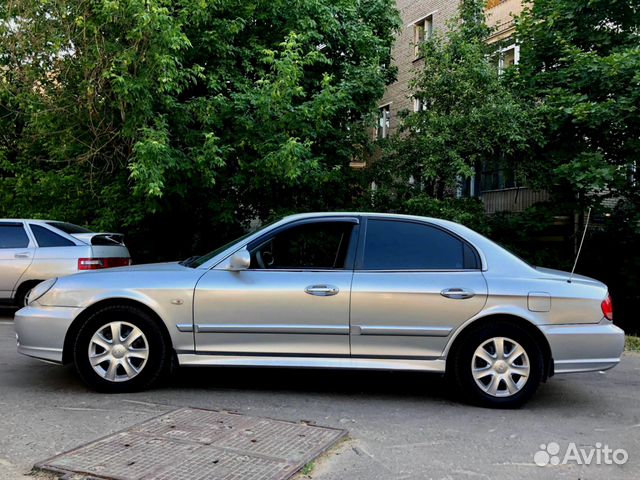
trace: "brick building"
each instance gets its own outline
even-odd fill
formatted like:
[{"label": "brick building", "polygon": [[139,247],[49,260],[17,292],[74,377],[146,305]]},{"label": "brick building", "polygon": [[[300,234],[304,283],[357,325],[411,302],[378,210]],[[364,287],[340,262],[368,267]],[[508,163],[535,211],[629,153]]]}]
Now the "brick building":
[{"label": "brick building", "polygon": [[[392,59],[398,70],[396,81],[387,87],[385,94],[379,103],[377,125],[373,133],[378,139],[385,138],[399,127],[401,111],[418,111],[422,106],[411,96],[410,83],[415,71],[423,67],[417,45],[435,32],[446,32],[449,21],[457,16],[460,0],[397,0],[396,4],[401,14],[402,26],[392,50]],[[547,200],[548,193],[532,190],[517,184],[512,171],[498,167],[497,163],[479,166],[477,175],[468,181],[462,190],[464,195],[477,196],[481,198],[488,213],[500,211],[520,211],[537,202]],[[492,43],[500,42],[496,68],[502,70],[518,62],[519,56],[519,47],[515,41],[509,42],[515,31],[513,16],[522,12],[523,0],[488,0],[486,10],[487,24],[494,29],[487,42]]]},{"label": "brick building", "polygon": [[446,31],[447,22],[456,16],[460,0],[397,0],[396,3],[402,19],[402,27],[396,39],[392,52],[392,59],[398,70],[396,82],[388,86],[384,95],[379,104],[377,134],[378,138],[383,138],[398,127],[399,113],[404,110],[414,110],[420,107],[411,97],[409,84],[414,75],[414,70],[422,68],[422,60],[418,57],[416,45],[435,31],[441,32]]}]

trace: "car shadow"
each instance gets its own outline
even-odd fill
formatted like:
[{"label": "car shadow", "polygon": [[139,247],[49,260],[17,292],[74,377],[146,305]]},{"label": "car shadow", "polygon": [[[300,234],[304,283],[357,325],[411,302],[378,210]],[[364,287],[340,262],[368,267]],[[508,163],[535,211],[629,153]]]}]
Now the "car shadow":
[{"label": "car shadow", "polygon": [[[395,400],[402,402],[427,402],[435,404],[448,404],[471,408],[486,409],[469,405],[448,380],[443,375],[423,372],[283,368],[215,367],[179,368],[158,387],[162,391],[178,390],[196,392],[236,391],[249,394],[266,393],[294,396],[328,396],[334,399],[351,399],[360,397],[364,399]],[[563,378],[552,378],[548,382],[541,384],[537,392],[521,409],[539,412],[549,411],[573,413],[577,410],[589,410],[600,405],[599,400],[592,395],[588,385]]]},{"label": "car shadow", "polygon": [[0,305],[0,318],[5,319],[5,318],[9,320],[13,319],[15,313],[18,309],[17,307],[9,306],[2,305],[1,307]]},{"label": "car shadow", "polygon": [[442,375],[419,372],[353,370],[285,368],[207,367],[205,368],[181,368],[165,381],[164,387],[203,390],[221,389],[251,391],[262,391],[313,394],[348,395],[359,394],[400,397],[419,397],[430,396],[434,398],[446,399],[453,393],[449,384]]}]

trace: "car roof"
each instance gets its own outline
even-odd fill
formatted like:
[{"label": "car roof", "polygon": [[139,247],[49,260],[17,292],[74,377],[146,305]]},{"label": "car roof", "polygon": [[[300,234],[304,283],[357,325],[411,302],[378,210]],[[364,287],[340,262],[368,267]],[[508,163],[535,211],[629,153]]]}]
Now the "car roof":
[{"label": "car roof", "polygon": [[43,223],[53,222],[58,223],[65,223],[67,222],[63,222],[54,220],[33,219],[15,218],[0,218],[0,222],[22,222]]}]

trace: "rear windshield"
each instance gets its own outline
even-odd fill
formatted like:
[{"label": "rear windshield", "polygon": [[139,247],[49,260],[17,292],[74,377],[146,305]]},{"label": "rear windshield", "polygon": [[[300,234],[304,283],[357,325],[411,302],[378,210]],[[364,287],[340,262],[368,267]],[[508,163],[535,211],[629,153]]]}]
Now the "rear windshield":
[{"label": "rear windshield", "polygon": [[73,234],[92,233],[91,231],[83,227],[74,224],[63,222],[47,222],[47,224],[51,226],[68,234]]}]

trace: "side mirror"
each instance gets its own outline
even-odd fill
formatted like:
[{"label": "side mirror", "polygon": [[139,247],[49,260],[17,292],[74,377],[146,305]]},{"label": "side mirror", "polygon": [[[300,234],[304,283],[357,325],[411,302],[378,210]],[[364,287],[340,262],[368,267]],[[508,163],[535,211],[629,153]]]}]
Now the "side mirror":
[{"label": "side mirror", "polygon": [[230,258],[228,270],[232,271],[239,271],[249,269],[251,261],[251,256],[249,252],[245,247],[238,251],[233,254]]}]

